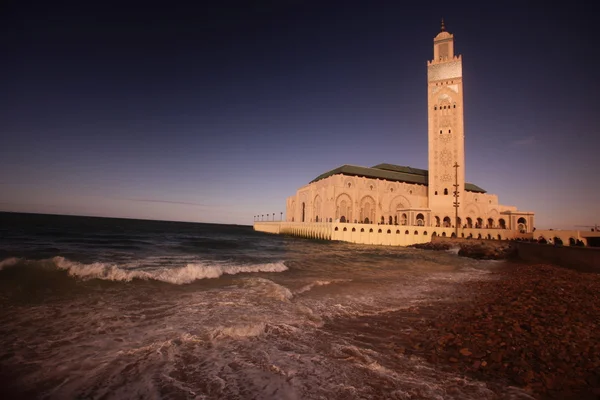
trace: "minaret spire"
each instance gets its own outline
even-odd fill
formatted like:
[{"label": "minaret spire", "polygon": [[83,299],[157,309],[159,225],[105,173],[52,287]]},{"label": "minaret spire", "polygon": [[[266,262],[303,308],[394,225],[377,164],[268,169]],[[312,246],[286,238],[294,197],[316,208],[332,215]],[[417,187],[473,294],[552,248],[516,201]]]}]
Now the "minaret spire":
[{"label": "minaret spire", "polygon": [[441,22],[441,32],[444,32],[446,30],[445,27],[444,19],[442,17]]}]

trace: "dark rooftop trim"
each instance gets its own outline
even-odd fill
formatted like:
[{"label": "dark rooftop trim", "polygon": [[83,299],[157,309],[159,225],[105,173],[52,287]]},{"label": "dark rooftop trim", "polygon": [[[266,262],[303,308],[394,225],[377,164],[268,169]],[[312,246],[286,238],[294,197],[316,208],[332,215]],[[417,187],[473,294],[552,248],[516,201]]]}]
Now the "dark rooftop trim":
[{"label": "dark rooftop trim", "polygon": [[414,168],[406,166],[400,166],[386,163],[382,163],[372,167],[376,169],[381,169],[395,172],[399,172],[427,176],[429,171],[422,169]]},{"label": "dark rooftop trim", "polygon": [[[415,184],[428,185],[428,171],[421,169],[382,163],[370,168],[351,165],[344,165],[324,173],[313,179],[310,184],[334,175],[340,174],[348,176],[356,176],[377,179],[382,179],[390,181],[411,183]],[[486,193],[486,191],[478,186],[470,183],[465,183],[465,190],[473,192]]]}]

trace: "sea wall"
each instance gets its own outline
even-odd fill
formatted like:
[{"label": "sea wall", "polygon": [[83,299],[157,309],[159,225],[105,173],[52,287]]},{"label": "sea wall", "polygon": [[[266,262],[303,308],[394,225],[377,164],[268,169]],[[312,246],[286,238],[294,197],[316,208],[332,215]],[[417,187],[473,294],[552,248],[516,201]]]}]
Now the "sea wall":
[{"label": "sea wall", "polygon": [[[455,232],[454,228],[422,226],[388,225],[330,222],[297,222],[275,221],[256,221],[254,225],[254,230],[273,234],[283,234],[316,239],[345,241],[353,243],[398,246],[406,246],[428,242],[432,240],[445,239],[449,240]],[[498,229],[461,229],[459,231],[457,241],[462,240],[469,243],[480,241],[491,242],[502,241],[506,243],[506,239],[512,239],[516,238],[529,239],[533,236],[529,233],[522,234],[515,231]],[[469,237],[473,239],[465,239]]]},{"label": "sea wall", "polygon": [[558,265],[574,269],[579,271],[594,272],[600,273],[600,248],[594,247],[562,246],[522,242],[516,241],[517,254],[519,258],[525,261],[536,263],[545,263]]},{"label": "sea wall", "polygon": [[257,231],[267,233],[275,234],[279,234],[280,232],[280,226],[281,222],[265,222],[261,221],[259,222],[254,222],[254,230]]}]

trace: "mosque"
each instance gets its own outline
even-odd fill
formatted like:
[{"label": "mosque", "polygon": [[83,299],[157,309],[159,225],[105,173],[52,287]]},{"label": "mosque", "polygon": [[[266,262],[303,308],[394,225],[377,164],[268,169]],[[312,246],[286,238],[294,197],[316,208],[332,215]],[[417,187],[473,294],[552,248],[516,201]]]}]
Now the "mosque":
[{"label": "mosque", "polygon": [[324,222],[453,228],[472,230],[502,230],[506,238],[510,236],[509,232],[528,233],[532,231],[534,223],[534,213],[521,211],[513,206],[500,205],[497,195],[490,194],[479,186],[465,181],[465,160],[462,59],[454,50],[454,36],[447,31],[442,20],[441,32],[433,39],[433,59],[427,63],[428,117],[428,170],[389,164],[380,164],[370,167],[343,165],[320,175],[301,188],[286,201],[286,222]]},{"label": "mosque", "polygon": [[318,176],[286,200],[285,220],[279,221],[265,221],[255,216],[254,229],[258,231],[329,240],[338,240],[356,243],[405,246],[430,241],[433,236],[440,236],[485,239],[530,239],[534,230],[534,212],[519,211],[515,206],[500,205],[497,195],[488,193],[482,187],[465,181],[465,162],[462,58],[454,52],[454,36],[447,31],[442,20],[441,30],[433,40],[433,59],[427,62],[428,122],[428,170],[384,163],[369,167],[350,165],[343,165]]}]

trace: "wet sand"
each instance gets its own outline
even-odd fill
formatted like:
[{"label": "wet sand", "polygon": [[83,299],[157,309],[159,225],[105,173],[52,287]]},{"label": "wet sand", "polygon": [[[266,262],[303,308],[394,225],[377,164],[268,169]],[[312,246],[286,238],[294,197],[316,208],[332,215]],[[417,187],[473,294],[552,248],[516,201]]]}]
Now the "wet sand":
[{"label": "wet sand", "polygon": [[396,353],[398,359],[418,357],[442,371],[454,372],[483,382],[501,398],[514,398],[509,392],[512,385],[539,399],[600,399],[600,274],[585,273],[548,265],[505,264],[492,272],[489,280],[476,280],[450,285],[432,296],[440,301],[373,316],[362,316],[342,321],[330,321],[326,327],[333,333],[347,337],[353,336],[364,344]]}]

